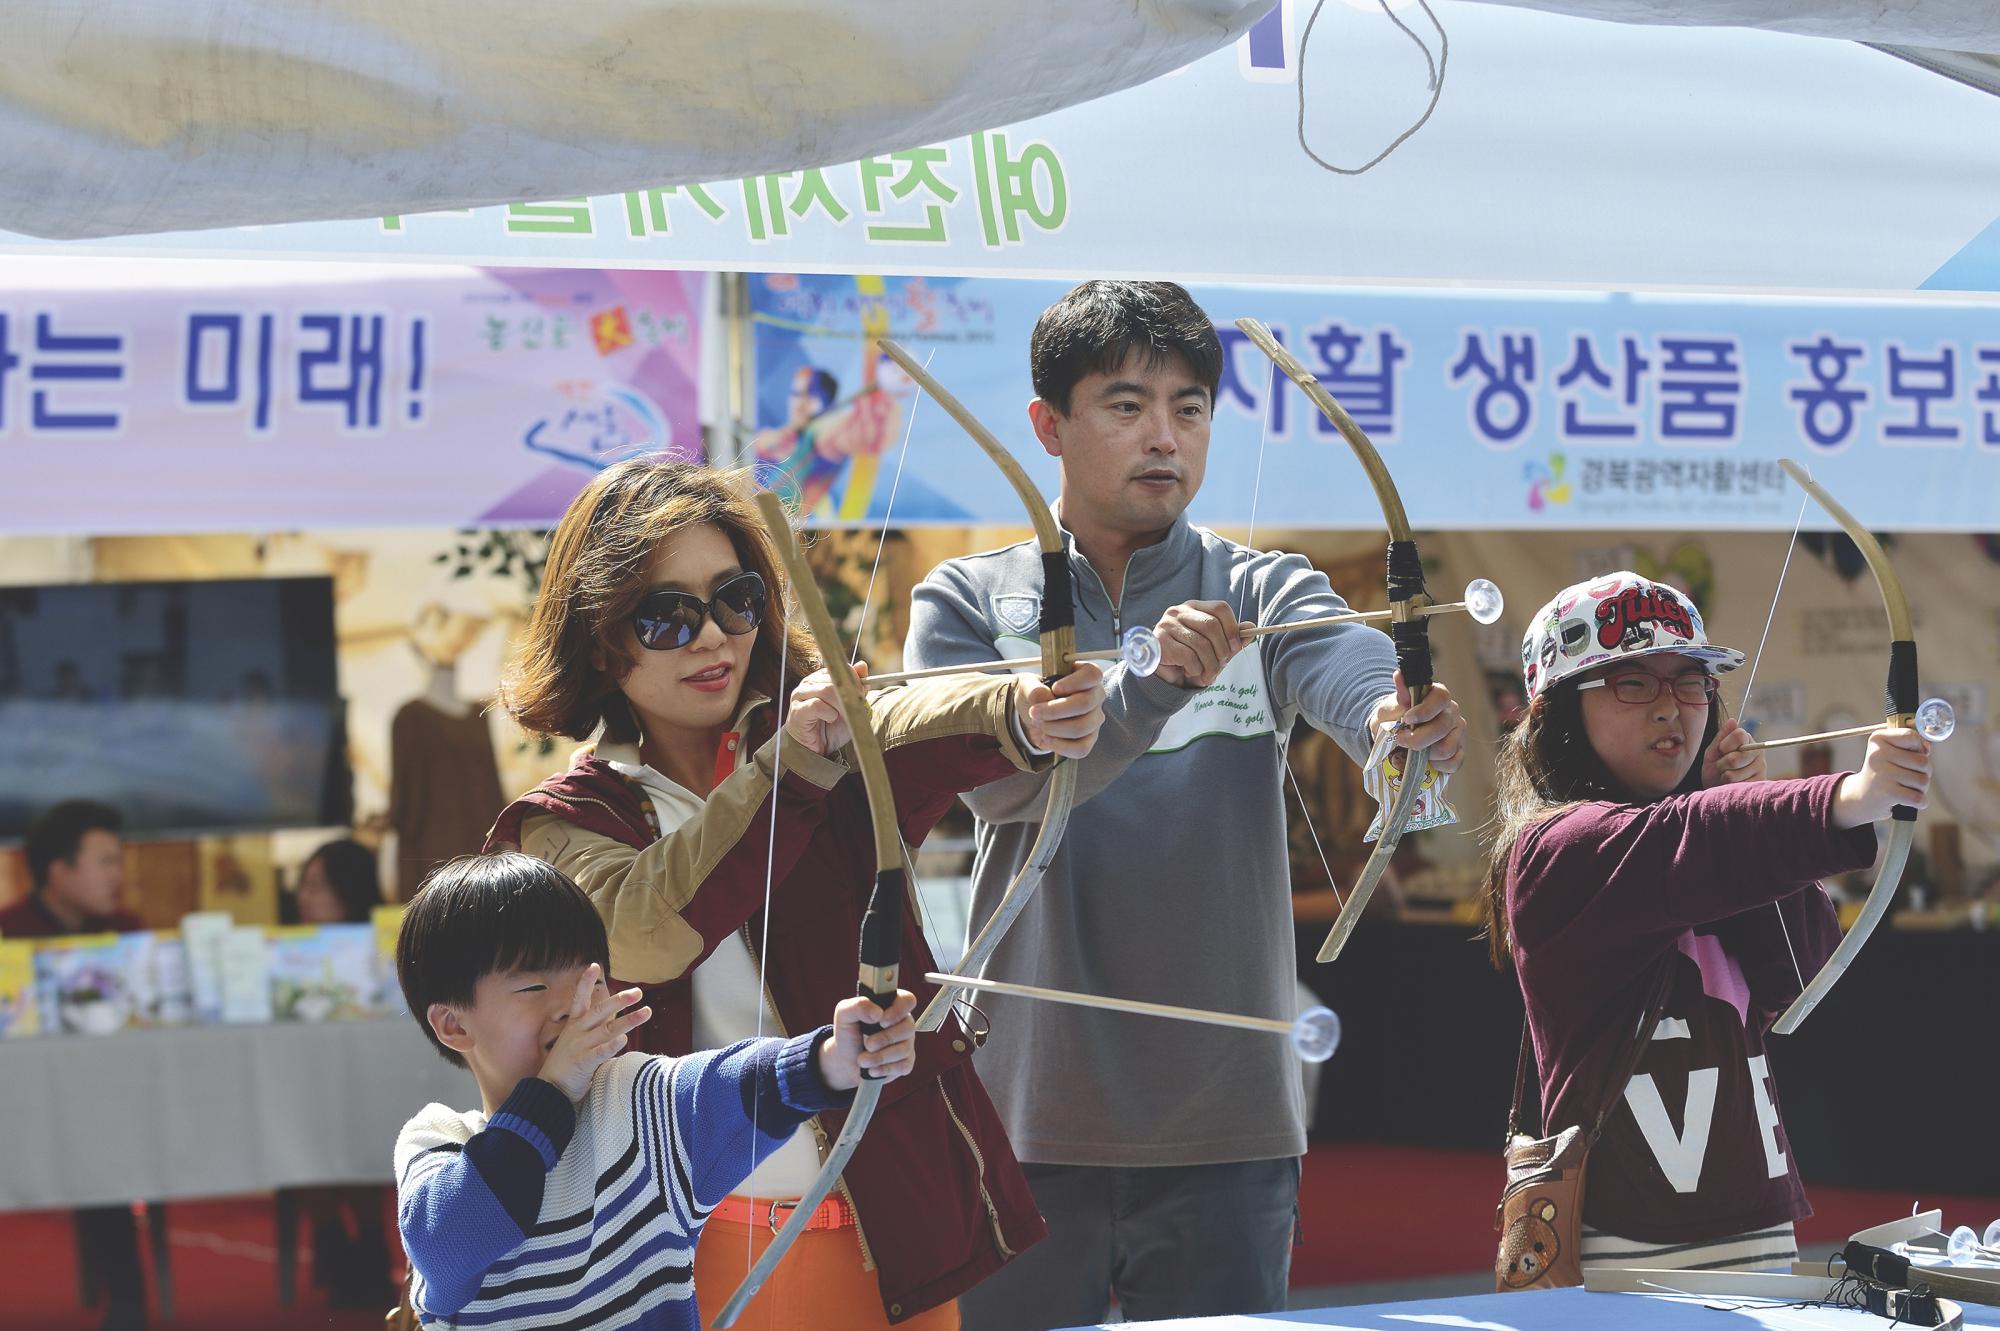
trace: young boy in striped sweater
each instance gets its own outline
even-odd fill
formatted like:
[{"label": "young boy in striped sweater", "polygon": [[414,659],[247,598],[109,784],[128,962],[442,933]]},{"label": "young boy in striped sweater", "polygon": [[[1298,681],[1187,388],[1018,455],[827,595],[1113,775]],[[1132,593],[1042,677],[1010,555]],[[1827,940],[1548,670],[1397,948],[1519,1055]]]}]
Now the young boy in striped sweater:
[{"label": "young boy in striped sweater", "polygon": [[473,1072],[483,1101],[477,1112],[430,1104],[403,1128],[395,1149],[400,1231],[413,1268],[412,1306],[425,1326],[645,1328],[699,1328],[691,1271],[695,1241],[710,1209],[813,1114],[846,1105],[863,1072],[889,1080],[914,1067],[913,995],[904,990],[886,1013],[860,997],[839,1003],[830,1025],[793,1038],[752,1040],[680,1058],[620,1054],[628,1033],[651,1015],[637,989],[608,993],[606,930],[588,897],[559,870],[524,854],[455,860],[432,875],[407,909],[398,944],[398,975],[411,1012],[444,1058]]}]

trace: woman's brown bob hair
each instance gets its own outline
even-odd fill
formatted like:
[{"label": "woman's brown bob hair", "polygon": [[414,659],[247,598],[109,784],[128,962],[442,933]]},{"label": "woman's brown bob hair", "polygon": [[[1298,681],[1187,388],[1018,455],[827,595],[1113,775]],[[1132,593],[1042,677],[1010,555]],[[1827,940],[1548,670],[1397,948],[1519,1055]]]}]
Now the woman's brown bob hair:
[{"label": "woman's brown bob hair", "polygon": [[796,682],[821,664],[803,622],[789,622],[783,613],[789,587],[771,538],[747,492],[753,483],[747,475],[691,464],[634,458],[603,471],[573,500],[554,532],[534,613],[500,683],[501,704],[518,723],[533,733],[587,740],[601,728],[610,742],[635,743],[642,737],[619,683],[632,670],[639,647],[630,619],[649,587],[648,575],[662,542],[681,532],[707,523],[727,535],[744,570],[757,572],[766,583],[769,609],[755,637],[743,688],[777,700],[782,707]]}]

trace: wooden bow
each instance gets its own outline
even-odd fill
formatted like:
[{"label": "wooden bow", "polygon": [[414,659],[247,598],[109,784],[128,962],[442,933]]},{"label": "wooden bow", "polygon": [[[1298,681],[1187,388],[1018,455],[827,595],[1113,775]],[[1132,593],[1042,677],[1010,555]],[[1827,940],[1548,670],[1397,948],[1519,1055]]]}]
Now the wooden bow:
[{"label": "wooden bow", "polygon": [[[1908,604],[1901,582],[1876,538],[1798,464],[1790,459],[1780,459],[1779,466],[1836,521],[1861,552],[1874,577],[1888,616],[1890,638],[1885,727],[1912,726],[1919,696],[1917,653]],[[1790,1034],[1832,989],[1888,910],[1911,851],[1917,810],[1899,805],[1893,810],[1890,834],[1877,875],[1858,916],[1829,959],[1772,1027],[1779,1034]]]},{"label": "wooden bow", "polygon": [[[877,867],[860,932],[857,992],[886,1010],[895,1000],[898,989],[905,898],[908,888],[900,832],[884,754],[871,724],[872,713],[857,676],[847,661],[833,621],[792,531],[788,515],[778,495],[765,491],[755,496],[832,682],[852,735],[852,748],[867,796]],[[713,1322],[716,1328],[730,1328],[783,1258],[837,1182],[873,1116],[884,1087],[880,1080],[863,1080],[817,1176],[795,1204],[786,1221]]]},{"label": "wooden bow", "polygon": [[[1382,509],[1390,537],[1387,555],[1389,631],[1412,703],[1422,702],[1433,682],[1427,611],[1434,604],[1425,587],[1421,562],[1400,496],[1385,464],[1364,431],[1300,361],[1284,348],[1260,321],[1245,318],[1235,324],[1304,393],[1350,445],[1367,474]],[[1428,760],[1422,751],[1409,752],[1402,781],[1374,847],[1315,959],[1329,963],[1339,956],[1393,856],[1428,774]]]},{"label": "wooden bow", "polygon": [[[1074,604],[1067,549],[1059,523],[1025,471],[993,434],[898,343],[884,337],[878,347],[897,364],[961,426],[1000,469],[1028,510],[1042,557],[1043,585],[1039,638],[1042,678],[1051,683],[1070,671],[1075,663]],[[1038,831],[1023,864],[955,968],[966,976],[982,976],[1001,940],[1036,890],[1065,832],[1073,803],[1077,772],[1073,763],[1058,760],[1050,775],[1046,802]],[[919,1031],[938,1030],[963,989],[942,987],[917,1020]]]}]

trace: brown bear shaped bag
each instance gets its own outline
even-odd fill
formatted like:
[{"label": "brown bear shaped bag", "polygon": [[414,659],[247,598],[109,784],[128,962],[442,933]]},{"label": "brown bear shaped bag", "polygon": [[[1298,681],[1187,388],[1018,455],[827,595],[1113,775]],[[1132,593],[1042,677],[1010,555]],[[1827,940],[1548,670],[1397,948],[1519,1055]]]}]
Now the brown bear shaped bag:
[{"label": "brown bear shaped bag", "polygon": [[1507,1179],[1494,1223],[1501,1236],[1495,1262],[1496,1290],[1548,1289],[1583,1284],[1580,1259],[1583,1192],[1587,1159],[1650,1040],[1662,1012],[1674,971],[1668,964],[1659,991],[1635,1033],[1630,1051],[1614,1064],[1596,1120],[1587,1134],[1575,1124],[1550,1137],[1532,1138],[1518,1130],[1530,1053],[1529,1035],[1525,1021],[1504,1151]]}]

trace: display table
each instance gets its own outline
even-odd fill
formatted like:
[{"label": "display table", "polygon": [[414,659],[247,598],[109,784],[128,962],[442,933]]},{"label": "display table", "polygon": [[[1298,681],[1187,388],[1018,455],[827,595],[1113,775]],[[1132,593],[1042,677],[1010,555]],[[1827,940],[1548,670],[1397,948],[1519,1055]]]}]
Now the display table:
[{"label": "display table", "polygon": [[[1889,1320],[1847,1310],[1747,1307],[1724,1314],[1711,1309],[1723,1301],[1592,1293],[1577,1288],[1543,1292],[1499,1294],[1387,1304],[1359,1305],[1265,1315],[1169,1320],[1144,1323],[1150,1331],[1268,1331],[1272,1328],[1336,1328],[1340,1331],[1420,1331],[1423,1327],[1486,1328],[1490,1331],[1693,1331],[1727,1331],[1731,1328],[1768,1328],[1772,1331],[1889,1331]],[[1964,1303],[1964,1327],[1990,1331],[2000,1328],[2000,1309]]]},{"label": "display table", "polygon": [[393,1146],[403,1124],[430,1101],[472,1108],[479,1096],[469,1073],[446,1064],[407,1016],[369,1020],[127,1031],[100,1037],[56,1037],[0,1043],[0,1210],[48,1209],[248,1193],[315,1184],[391,1183]]}]

